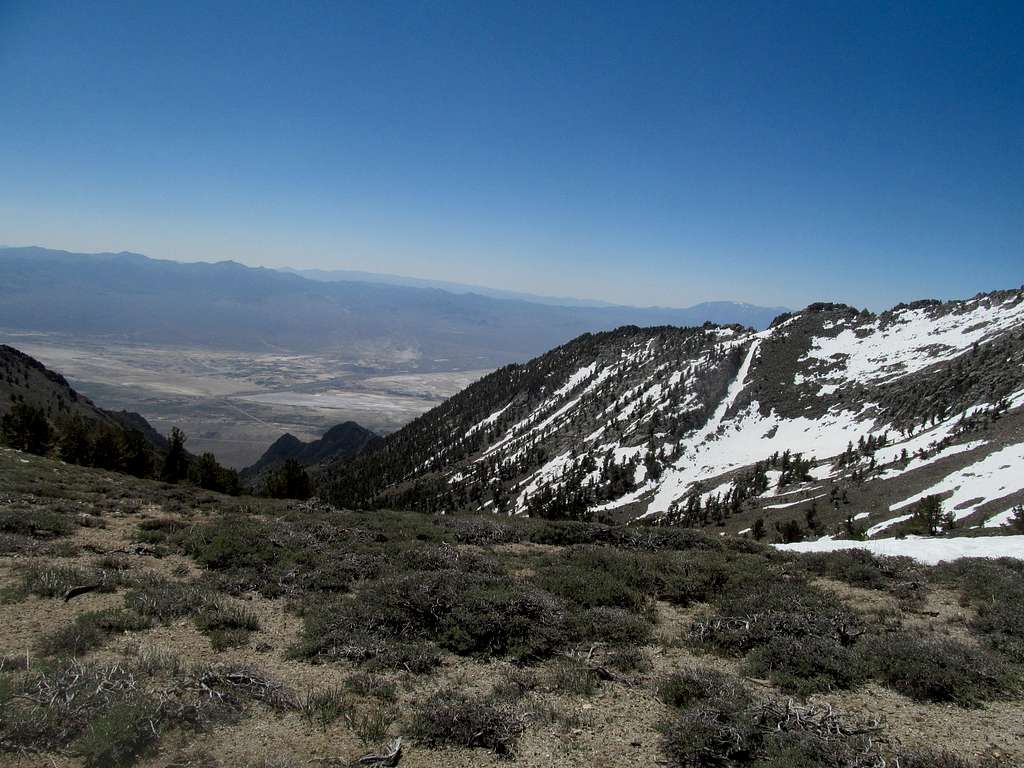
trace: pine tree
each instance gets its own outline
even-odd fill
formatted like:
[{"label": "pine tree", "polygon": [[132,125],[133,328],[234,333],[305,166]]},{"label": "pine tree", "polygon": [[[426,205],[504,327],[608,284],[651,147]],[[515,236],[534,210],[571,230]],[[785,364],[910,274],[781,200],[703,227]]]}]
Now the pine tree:
[{"label": "pine tree", "polygon": [[152,451],[143,434],[137,430],[131,429],[123,432],[119,441],[120,463],[122,471],[137,477],[149,477],[153,471],[153,462]]},{"label": "pine tree", "polygon": [[58,450],[60,458],[68,463],[84,465],[89,463],[91,452],[90,429],[85,420],[78,414],[66,419],[61,426]]},{"label": "pine tree", "polygon": [[916,505],[912,514],[915,521],[925,530],[928,535],[938,535],[946,519],[943,512],[940,496],[934,494],[925,497]]},{"label": "pine tree", "polygon": [[45,413],[41,409],[19,401],[0,421],[0,441],[9,446],[25,452],[44,456],[49,448],[51,436],[50,428]]},{"label": "pine tree", "polygon": [[188,458],[184,446],[187,438],[179,428],[173,426],[169,439],[169,444],[166,456],[165,456],[161,473],[161,477],[165,482],[176,483],[186,478],[188,471]]},{"label": "pine tree", "polygon": [[308,475],[300,463],[294,459],[288,459],[284,464],[270,475],[265,482],[263,490],[263,495],[275,498],[290,498],[303,500],[309,498],[311,494],[311,483]]}]

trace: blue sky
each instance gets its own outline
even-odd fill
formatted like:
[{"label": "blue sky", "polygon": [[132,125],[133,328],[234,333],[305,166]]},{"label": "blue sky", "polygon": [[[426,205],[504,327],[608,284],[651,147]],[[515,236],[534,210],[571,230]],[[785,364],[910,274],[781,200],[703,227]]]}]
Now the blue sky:
[{"label": "blue sky", "polygon": [[281,2],[0,2],[0,243],[84,250],[132,250],[178,260],[234,259],[256,265],[363,269],[640,304],[683,305],[712,298],[799,306],[831,298],[876,308],[921,296],[953,297],[1024,283],[1024,3],[715,2],[703,3]]}]

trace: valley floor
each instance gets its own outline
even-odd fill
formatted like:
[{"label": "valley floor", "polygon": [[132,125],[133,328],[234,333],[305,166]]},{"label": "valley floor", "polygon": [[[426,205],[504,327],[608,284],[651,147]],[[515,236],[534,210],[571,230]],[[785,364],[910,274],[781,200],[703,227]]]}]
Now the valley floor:
[{"label": "valley floor", "polygon": [[488,372],[484,370],[446,370],[444,361],[391,361],[371,355],[358,359],[270,350],[258,353],[133,343],[0,330],[0,341],[25,352],[66,376],[73,386],[103,409],[137,411],[165,436],[176,425],[189,436],[189,449],[196,454],[211,450],[224,465],[239,469],[254,463],[271,443],[287,431],[304,441],[317,439],[331,426],[351,420],[379,434],[391,433]]},{"label": "valley floor", "polygon": [[[256,766],[346,765],[402,736],[402,766],[622,766],[650,765],[869,766],[985,766],[1024,764],[1024,709],[1020,665],[1024,657],[1024,562],[969,561],[937,568],[861,555],[797,555],[731,537],[706,537],[687,530],[330,510],[317,504],[236,498],[91,470],[0,448],[0,764],[15,766]],[[78,585],[92,588],[67,600],[65,591]]]}]

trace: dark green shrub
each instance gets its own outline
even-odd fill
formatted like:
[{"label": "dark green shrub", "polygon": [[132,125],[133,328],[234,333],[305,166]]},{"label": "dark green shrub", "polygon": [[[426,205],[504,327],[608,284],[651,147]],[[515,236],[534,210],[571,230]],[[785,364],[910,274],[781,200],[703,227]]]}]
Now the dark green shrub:
[{"label": "dark green shrub", "polygon": [[731,537],[724,539],[706,534],[690,528],[667,526],[646,526],[641,525],[614,528],[610,530],[607,537],[610,543],[620,548],[650,551],[724,551],[728,549],[738,552],[771,552],[769,548],[749,541]]},{"label": "dark green shrub", "polygon": [[159,737],[158,727],[160,720],[159,708],[155,703],[143,698],[135,698],[129,701],[116,703],[108,710],[91,722],[75,745],[75,750],[83,759],[83,768],[119,768],[132,765],[140,758],[154,749]]},{"label": "dark green shrub", "polygon": [[[865,737],[829,737],[813,731],[808,732],[779,730],[765,735],[759,747],[760,758],[755,765],[764,768],[875,768],[886,763],[881,762],[877,748]],[[898,765],[903,768],[903,762]]]},{"label": "dark green shrub", "polygon": [[464,572],[496,575],[502,572],[501,565],[496,559],[468,549],[460,549],[447,544],[432,544],[430,545],[418,545],[402,549],[394,556],[390,558],[393,564],[402,570],[425,571],[455,570]]},{"label": "dark green shrub", "polygon": [[615,647],[645,645],[650,641],[652,634],[652,625],[644,618],[621,608],[598,607],[576,611],[571,615],[569,635],[573,639],[603,643]]},{"label": "dark green shrub", "polygon": [[619,551],[611,548],[593,547],[574,547],[548,559],[539,569],[534,581],[545,590],[565,598],[585,608],[612,607],[638,612],[648,606],[646,593],[655,591],[656,579],[653,562],[642,554]]},{"label": "dark green shrub", "polygon": [[672,765],[682,768],[711,768],[737,765],[751,761],[757,730],[749,718],[710,708],[698,708],[685,711],[665,729],[661,747]]},{"label": "dark green shrub", "polygon": [[755,649],[746,659],[745,671],[752,676],[768,677],[784,691],[804,696],[817,692],[852,688],[867,679],[869,671],[857,648],[844,647],[832,639],[812,636],[798,637],[780,635]]},{"label": "dark green shrub", "polygon": [[23,509],[11,510],[5,509],[0,511],[0,532],[26,536],[43,539],[49,539],[69,535],[73,530],[72,520],[66,514],[46,509]]},{"label": "dark green shrub", "polygon": [[439,518],[435,518],[435,522],[442,528],[453,533],[456,541],[461,544],[486,545],[492,545],[510,543],[522,541],[525,536],[523,526],[501,520],[498,516],[484,517],[466,517],[445,515]]},{"label": "dark green shrub", "polygon": [[961,590],[962,601],[974,607],[976,614],[970,625],[972,630],[982,635],[986,644],[1018,663],[1024,663],[1024,561],[1005,558],[1000,560],[978,559],[965,559],[943,564],[934,569],[933,578]]},{"label": "dark green shrub", "polygon": [[606,655],[604,662],[607,667],[622,672],[632,672],[645,673],[650,671],[653,666],[651,661],[645,653],[639,648],[632,646],[614,648]]},{"label": "dark green shrub", "polygon": [[39,652],[46,655],[79,656],[102,645],[107,640],[107,635],[97,625],[89,614],[84,614],[76,617],[74,621],[44,636],[39,643]]},{"label": "dark green shrub", "polygon": [[539,544],[558,546],[566,546],[590,544],[600,541],[607,537],[607,528],[598,524],[576,521],[545,521],[529,531],[529,541]]},{"label": "dark green shrub", "polygon": [[659,598],[680,606],[687,606],[695,602],[708,602],[718,597],[730,582],[742,579],[749,571],[754,570],[761,578],[765,573],[765,564],[762,559],[715,551],[693,551],[684,553],[665,553],[655,559],[656,589]]},{"label": "dark green shrub", "polygon": [[248,643],[251,632],[260,629],[260,621],[258,615],[248,607],[218,599],[204,604],[195,615],[196,626],[210,638],[213,649],[219,651],[229,648],[242,646]]},{"label": "dark green shrub", "polygon": [[904,635],[899,637],[877,638],[867,644],[866,656],[872,659],[876,674],[891,688],[918,701],[931,702],[950,702],[965,707],[976,706],[985,701],[1005,696],[1015,684],[1013,672],[1005,662],[991,654],[970,647],[950,638],[921,638]]},{"label": "dark green shrub", "polygon": [[841,581],[860,588],[881,590],[894,589],[897,585],[918,584],[924,583],[926,576],[924,569],[909,557],[876,556],[866,549],[849,549],[825,553],[806,553],[798,556],[798,563],[812,573]]},{"label": "dark green shrub", "polygon": [[841,645],[849,645],[863,630],[863,623],[856,613],[827,593],[795,577],[784,579],[764,573],[760,579],[747,579],[730,584],[715,602],[715,610],[707,616],[694,621],[689,632],[689,639],[698,645],[737,655],[743,654],[780,636],[788,636],[797,638],[814,637],[830,640]]},{"label": "dark green shrub", "polygon": [[261,521],[241,516],[227,516],[194,537],[193,550],[196,560],[212,570],[262,569],[273,564],[280,554],[276,551],[266,526]]},{"label": "dark green shrub", "polygon": [[518,658],[547,656],[565,643],[566,613],[564,606],[550,594],[500,578],[456,571],[410,572],[365,584],[353,599],[311,603],[304,616],[304,639],[295,652],[304,657],[335,656],[372,658],[385,651],[395,641],[432,640],[459,654],[509,655]]}]

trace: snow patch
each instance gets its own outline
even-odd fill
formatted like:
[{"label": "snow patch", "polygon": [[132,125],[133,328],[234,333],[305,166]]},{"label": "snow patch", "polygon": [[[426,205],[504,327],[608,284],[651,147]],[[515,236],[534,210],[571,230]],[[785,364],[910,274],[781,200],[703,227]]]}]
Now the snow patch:
[{"label": "snow patch", "polygon": [[848,549],[865,549],[876,555],[889,555],[908,556],[924,564],[934,565],[940,562],[967,557],[997,558],[1004,557],[1024,559],[1024,535],[1013,536],[971,537],[960,537],[945,539],[910,536],[903,539],[888,538],[865,541],[838,540],[805,542],[774,545],[779,549],[798,552],[830,552]]}]

